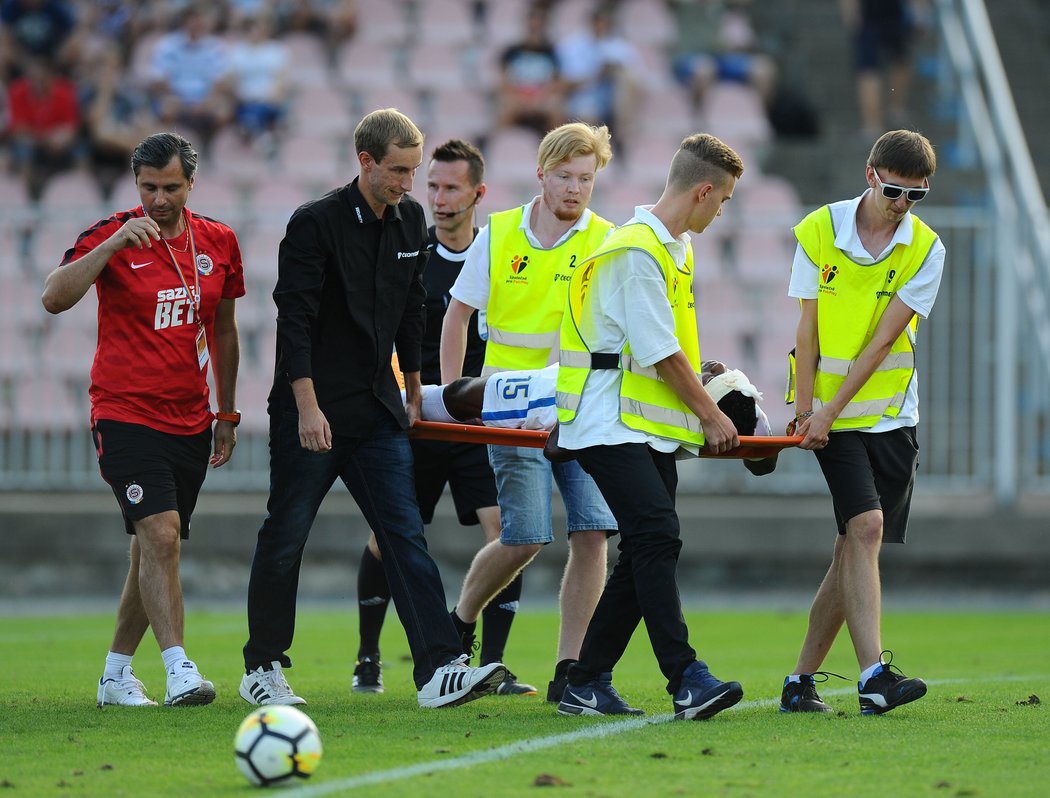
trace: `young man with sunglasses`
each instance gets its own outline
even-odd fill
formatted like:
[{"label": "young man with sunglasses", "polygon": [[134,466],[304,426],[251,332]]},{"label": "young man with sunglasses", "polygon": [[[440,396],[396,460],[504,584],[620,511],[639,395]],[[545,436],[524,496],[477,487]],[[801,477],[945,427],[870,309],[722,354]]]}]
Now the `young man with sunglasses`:
[{"label": "young man with sunglasses", "polygon": [[805,437],[800,447],[814,450],[832,496],[838,531],[832,562],[811,606],[807,633],[795,668],[785,680],[780,709],[784,712],[832,712],[816,693],[814,676],[828,678],[819,670],[844,622],[849,630],[861,672],[858,683],[861,714],[880,714],[924,696],[927,685],[920,679],[906,677],[884,660],[880,632],[881,593],[878,557],[883,540],[904,544],[917,462],[918,403],[914,348],[919,316],[926,319],[937,297],[946,251],[937,234],[911,212],[913,205],[926,197],[937,160],[929,140],[914,131],[898,130],[883,134],[871,149],[866,168],[867,191],[859,197],[827,205],[810,214],[794,228],[797,244],[788,294],[800,300],[801,312],[788,402],[794,400],[796,415],[788,430]]}]

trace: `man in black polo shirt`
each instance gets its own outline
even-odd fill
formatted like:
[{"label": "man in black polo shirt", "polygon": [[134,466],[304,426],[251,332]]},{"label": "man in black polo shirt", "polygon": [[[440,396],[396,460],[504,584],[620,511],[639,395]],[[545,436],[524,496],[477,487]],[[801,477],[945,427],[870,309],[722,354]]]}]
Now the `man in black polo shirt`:
[{"label": "man in black polo shirt", "polygon": [[[277,351],[274,384],[269,397],[271,472],[268,513],[259,532],[248,591],[249,639],[244,648],[245,672],[239,694],[252,704],[303,704],[283,675],[293,637],[299,568],[309,531],[321,502],[338,477],[347,486],[376,536],[393,598],[412,651],[420,707],[457,705],[495,691],[507,673],[501,662],[470,669],[450,617],[437,567],[427,551],[413,483],[413,460],[405,429],[420,415],[420,373],[424,291],[421,276],[426,263],[428,234],[421,205],[407,195],[422,159],[423,136],[409,118],[391,108],[368,113],[354,132],[361,176],[351,183],[301,207],[291,217],[279,251],[277,284],[273,294],[277,310]],[[407,403],[403,404],[391,364],[391,352],[396,349],[405,380]]]}]

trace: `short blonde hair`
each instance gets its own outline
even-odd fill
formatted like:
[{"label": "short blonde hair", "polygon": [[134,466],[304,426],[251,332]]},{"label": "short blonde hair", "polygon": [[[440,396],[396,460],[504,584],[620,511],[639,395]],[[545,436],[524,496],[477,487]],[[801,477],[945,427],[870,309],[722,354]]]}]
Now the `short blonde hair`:
[{"label": "short blonde hair", "polygon": [[743,172],[743,163],[738,154],[730,147],[712,134],[698,133],[685,138],[672,160],[667,181],[668,187],[675,190],[685,191],[702,182],[722,183],[727,177],[731,176],[739,179]]},{"label": "short blonde hair", "polygon": [[367,152],[378,164],[385,157],[391,144],[404,148],[422,146],[424,142],[424,135],[409,117],[400,112],[395,108],[386,108],[373,111],[366,115],[356,127],[354,133],[354,141],[357,154]]},{"label": "short blonde hair", "polygon": [[611,136],[606,125],[591,126],[581,122],[571,122],[562,125],[548,132],[539,145],[538,156],[538,165],[544,172],[552,170],[558,166],[578,156],[594,155],[596,159],[596,170],[600,170],[606,166],[612,157],[612,151],[610,143]]}]

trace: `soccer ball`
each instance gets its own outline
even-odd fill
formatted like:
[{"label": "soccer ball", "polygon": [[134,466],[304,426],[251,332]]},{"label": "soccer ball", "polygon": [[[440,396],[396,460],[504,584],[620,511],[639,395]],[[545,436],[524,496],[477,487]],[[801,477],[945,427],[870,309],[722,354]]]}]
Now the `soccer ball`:
[{"label": "soccer ball", "polygon": [[246,778],[254,785],[263,787],[296,784],[309,778],[317,768],[322,754],[322,745],[317,727],[306,714],[292,706],[275,705],[260,707],[247,716],[238,729],[235,739],[235,752],[237,765]]}]

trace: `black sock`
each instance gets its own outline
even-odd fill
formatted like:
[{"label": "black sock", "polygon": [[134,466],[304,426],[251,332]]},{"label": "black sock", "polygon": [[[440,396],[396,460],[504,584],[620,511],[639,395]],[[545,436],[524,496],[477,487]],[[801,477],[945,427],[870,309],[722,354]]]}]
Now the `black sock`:
[{"label": "black sock", "polygon": [[468,649],[472,647],[475,637],[476,622],[466,622],[457,615],[455,608],[450,613],[450,617],[455,627],[457,635],[463,644],[464,652],[472,657],[473,651]]},{"label": "black sock", "polygon": [[390,598],[390,590],[381,561],[373,555],[370,549],[366,546],[362,555],[358,576],[359,630],[360,639],[358,658],[364,656],[379,657],[379,640]]},{"label": "black sock", "polygon": [[513,580],[487,605],[482,614],[482,644],[480,662],[483,665],[495,662],[502,662],[511,627],[517,611],[522,589],[522,572],[519,572]]}]

